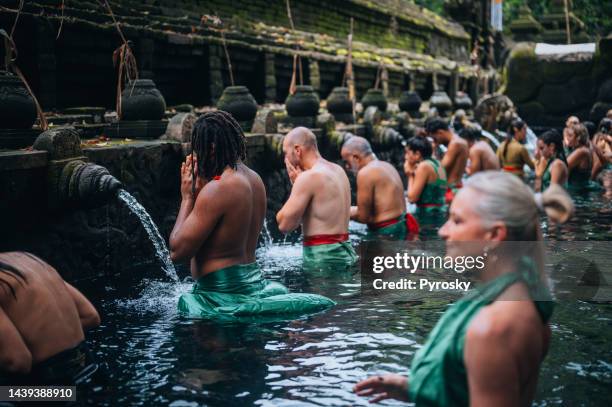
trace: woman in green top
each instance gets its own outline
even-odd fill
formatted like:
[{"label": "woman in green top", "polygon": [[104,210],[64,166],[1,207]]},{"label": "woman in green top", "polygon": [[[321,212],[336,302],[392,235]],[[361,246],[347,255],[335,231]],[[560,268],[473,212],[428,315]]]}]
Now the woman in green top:
[{"label": "woman in green top", "polygon": [[404,169],[408,182],[407,196],[409,201],[416,204],[420,211],[430,212],[446,210],[445,195],[447,188],[446,174],[445,170],[438,161],[432,158],[432,145],[426,137],[416,136],[408,140],[406,147]]},{"label": "woman in green top", "polygon": [[552,184],[557,184],[567,188],[568,173],[567,162],[563,146],[563,138],[556,130],[552,129],[543,133],[538,137],[537,148],[539,159],[536,165],[536,180],[535,187],[537,191],[542,191],[548,188]]},{"label": "woman in green top", "polygon": [[[394,398],[415,402],[417,406],[466,406],[529,405],[534,397],[540,365],[546,354],[551,334],[548,322],[552,309],[543,271],[543,247],[539,223],[539,210],[544,210],[554,221],[565,222],[573,210],[572,201],[562,187],[554,185],[543,193],[536,195],[516,177],[503,172],[485,171],[470,177],[451,205],[449,219],[438,233],[447,243],[447,256],[486,256],[485,267],[477,274],[482,284],[449,307],[430,334],[426,344],[414,355],[409,377],[398,375],[376,376],[359,382],[355,387],[357,394],[374,397],[372,401]],[[467,247],[457,242],[472,242]]]},{"label": "woman in green top", "polygon": [[511,124],[507,134],[507,139],[499,145],[496,153],[501,166],[504,171],[512,173],[520,177],[524,175],[523,170],[525,164],[534,170],[534,164],[527,150],[523,144],[526,140],[527,126],[521,119],[515,119]]}]

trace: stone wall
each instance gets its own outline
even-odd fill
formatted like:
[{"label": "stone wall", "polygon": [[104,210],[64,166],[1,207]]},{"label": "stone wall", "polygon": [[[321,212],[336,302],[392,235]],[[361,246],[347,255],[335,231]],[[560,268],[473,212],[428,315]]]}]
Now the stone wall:
[{"label": "stone wall", "polygon": [[[535,43],[518,43],[511,52],[506,65],[504,74],[505,86],[505,93],[516,105],[520,116],[530,124],[538,126],[561,126],[569,115],[576,115],[582,120],[600,121],[608,107],[612,109],[612,54],[608,48],[612,39],[602,39],[595,53],[586,53],[559,55],[535,55]],[[602,105],[595,109],[597,103]]]},{"label": "stone wall", "polygon": [[[122,1],[110,2],[125,35],[132,43],[141,76],[154,80],[170,106],[185,103],[201,106],[214,104],[230,80],[218,29],[199,23],[203,14],[216,12],[224,19],[227,29],[226,33],[236,84],[246,85],[259,103],[284,101],[291,77],[293,53],[302,55],[303,82],[314,84],[323,99],[333,87],[341,85],[346,57],[346,39],[350,17],[355,18],[355,38],[353,59],[357,80],[358,98],[374,83],[379,63],[388,68],[390,96],[395,96],[407,86],[409,76],[428,76],[435,72],[447,75],[456,69],[463,78],[476,75],[468,60],[469,38],[460,26],[403,1],[401,10],[391,10],[388,6],[360,0],[352,1],[329,0],[295,1],[291,3],[297,31],[289,31],[284,0],[192,1]],[[46,111],[77,106],[102,106],[114,109],[117,74],[112,61],[113,52],[120,44],[120,38],[110,17],[97,2],[66,2],[61,32],[57,39],[61,18],[59,2],[51,0],[26,2],[14,36],[19,52],[18,63]],[[0,9],[0,27],[9,31],[15,17],[8,9]],[[14,8],[16,1],[0,0],[0,5]]]},{"label": "stone wall", "polygon": [[[98,207],[92,209],[63,207],[59,210],[50,210],[47,153],[42,151],[0,152],[0,225],[0,251],[21,250],[29,251],[41,257],[55,267],[70,281],[88,280],[95,276],[102,277],[130,271],[136,265],[157,263],[154,249],[137,217],[118,199],[99,203]],[[155,140],[134,142],[97,147],[84,146],[83,153],[89,161],[106,167],[147,210],[158,227],[162,235],[167,240],[175,221],[180,202],[180,178],[179,169],[185,153],[179,142]],[[278,148],[271,148],[270,139],[280,139],[280,135],[247,134],[247,164],[260,174],[265,184],[268,198],[267,220],[271,229],[275,228],[275,215],[290,195],[291,187]],[[340,162],[339,147],[322,129],[316,130],[322,155],[333,161]],[[402,174],[403,149],[374,145],[379,158],[392,162]],[[365,134],[362,126],[353,130],[360,134]],[[354,194],[354,176],[351,180]]]}]

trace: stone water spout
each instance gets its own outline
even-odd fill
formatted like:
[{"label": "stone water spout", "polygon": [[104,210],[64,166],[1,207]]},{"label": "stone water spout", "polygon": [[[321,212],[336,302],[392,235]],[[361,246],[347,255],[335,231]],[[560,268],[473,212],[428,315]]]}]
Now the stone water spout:
[{"label": "stone water spout", "polygon": [[79,133],[74,127],[57,127],[44,132],[35,140],[34,149],[47,151],[49,155],[48,180],[48,203],[51,209],[70,208],[90,208],[100,206],[115,198],[119,190],[122,186],[121,182],[111,175],[107,169],[99,165],[87,161],[81,149]]}]

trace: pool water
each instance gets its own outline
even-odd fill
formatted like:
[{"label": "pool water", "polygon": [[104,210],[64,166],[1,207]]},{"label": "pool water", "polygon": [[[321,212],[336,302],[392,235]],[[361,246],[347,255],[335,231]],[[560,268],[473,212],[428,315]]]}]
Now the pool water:
[{"label": "pool water", "polygon": [[[338,305],[329,311],[294,321],[259,324],[225,324],[181,318],[177,315],[176,306],[179,295],[191,287],[191,282],[171,283],[164,278],[157,265],[141,268],[117,281],[97,282],[95,289],[86,290],[100,311],[103,325],[90,334],[90,342],[99,360],[105,364],[102,374],[78,392],[79,403],[115,406],[120,405],[222,406],[367,405],[367,400],[352,394],[352,385],[367,376],[388,372],[407,374],[412,357],[453,298],[442,296],[407,299],[401,292],[361,290],[360,274],[357,269],[330,275],[306,273],[301,269],[301,247],[295,234],[284,240],[272,229],[272,236],[263,236],[256,255],[267,277],[285,283],[292,291],[321,293],[337,301]],[[562,301],[557,306],[552,321],[553,336],[549,353],[542,367],[535,405],[609,406],[612,383],[612,304]],[[612,215],[610,201],[600,190],[576,197],[577,218],[562,227],[549,228],[543,220],[543,230],[548,239],[569,240],[609,240]],[[356,243],[366,230],[363,226],[351,222],[351,240]],[[438,222],[423,228],[425,239],[437,239]],[[179,276],[185,278],[189,271],[179,268]],[[399,405],[394,400],[382,404]]]}]

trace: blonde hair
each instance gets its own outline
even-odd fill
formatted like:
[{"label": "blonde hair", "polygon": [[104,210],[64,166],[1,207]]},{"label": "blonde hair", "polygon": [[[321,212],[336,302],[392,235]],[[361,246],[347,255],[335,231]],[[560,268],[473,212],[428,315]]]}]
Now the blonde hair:
[{"label": "blonde hair", "polygon": [[544,212],[550,220],[557,223],[564,223],[574,214],[574,205],[572,200],[565,190],[559,185],[553,184],[543,192],[536,194],[516,176],[505,172],[495,171],[484,171],[471,176],[465,183],[465,189],[471,189],[480,195],[474,204],[473,210],[482,218],[485,223],[504,222],[508,233],[506,241],[531,242],[524,245],[524,254],[535,260],[539,270],[543,271],[543,252],[542,237],[539,225],[539,213]]}]

